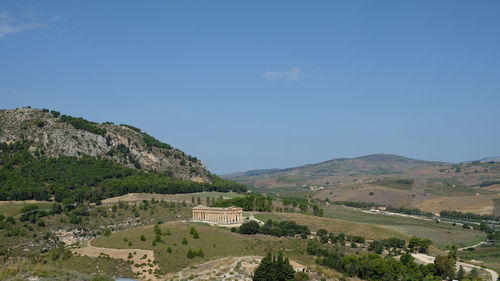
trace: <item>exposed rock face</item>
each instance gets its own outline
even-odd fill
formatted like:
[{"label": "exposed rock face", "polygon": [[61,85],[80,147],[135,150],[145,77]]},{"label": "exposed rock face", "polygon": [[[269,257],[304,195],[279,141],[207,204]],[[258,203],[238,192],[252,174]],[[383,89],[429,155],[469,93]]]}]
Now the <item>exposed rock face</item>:
[{"label": "exposed rock face", "polygon": [[107,123],[99,124],[90,122],[95,128],[99,128],[103,133],[99,134],[83,128],[78,129],[64,119],[45,110],[26,108],[20,108],[11,110],[0,110],[0,142],[9,143],[24,140],[32,142],[30,149],[33,153],[41,153],[47,157],[74,156],[79,157],[86,156],[107,158],[131,168],[135,168],[169,174],[177,178],[193,180],[200,182],[210,181],[210,174],[201,161],[179,150],[162,143],[149,143],[145,140],[148,136],[135,127]]}]

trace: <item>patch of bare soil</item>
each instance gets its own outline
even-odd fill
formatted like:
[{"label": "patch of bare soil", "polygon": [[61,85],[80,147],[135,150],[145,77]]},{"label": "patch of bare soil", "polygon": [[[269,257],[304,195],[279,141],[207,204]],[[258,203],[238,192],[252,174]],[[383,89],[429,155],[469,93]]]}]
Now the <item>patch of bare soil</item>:
[{"label": "patch of bare soil", "polygon": [[0,205],[13,204],[31,204],[48,203],[52,203],[54,202],[46,201],[29,200],[26,200],[22,201],[0,201]]}]

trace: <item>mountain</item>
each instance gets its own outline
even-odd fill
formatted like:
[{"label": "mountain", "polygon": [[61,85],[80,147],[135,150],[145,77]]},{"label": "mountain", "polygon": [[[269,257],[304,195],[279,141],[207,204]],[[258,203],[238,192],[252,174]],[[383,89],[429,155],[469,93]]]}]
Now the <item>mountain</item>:
[{"label": "mountain", "polygon": [[30,142],[29,151],[38,152],[50,158],[56,158],[62,156],[73,156],[78,157],[87,156],[108,159],[127,167],[167,174],[177,178],[202,182],[210,182],[210,173],[198,159],[157,140],[139,129],[129,125],[116,125],[109,122],[100,124],[83,119],[60,114],[56,111],[43,110],[28,108],[21,108],[10,110],[0,110],[0,143],[10,143],[23,140]]},{"label": "mountain", "polygon": [[232,174],[222,175],[223,178],[229,179],[241,182],[246,182],[250,181],[291,177],[306,179],[317,178],[322,178],[334,176],[376,175],[385,174],[392,174],[403,173],[410,170],[424,167],[445,165],[448,163],[440,162],[419,160],[391,154],[375,154],[353,158],[338,158],[319,163],[305,165],[283,169],[274,169],[254,170]]},{"label": "mountain", "polygon": [[0,110],[0,200],[26,200],[30,199],[45,200],[53,199],[60,201],[67,198],[79,202],[87,201],[96,202],[106,198],[134,192],[165,193],[185,193],[205,191],[247,191],[243,185],[222,179],[208,171],[200,160],[158,140],[137,128],[129,125],[118,125],[108,122],[101,124],[43,109],[21,108],[10,110]]}]

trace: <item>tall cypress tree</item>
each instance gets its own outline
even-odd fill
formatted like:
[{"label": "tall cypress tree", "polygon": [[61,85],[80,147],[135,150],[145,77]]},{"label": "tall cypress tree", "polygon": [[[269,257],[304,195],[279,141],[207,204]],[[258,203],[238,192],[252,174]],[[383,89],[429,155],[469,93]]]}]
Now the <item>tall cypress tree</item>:
[{"label": "tall cypress tree", "polygon": [[288,259],[289,258],[284,258],[281,252],[278,255],[273,257],[270,251],[264,258],[254,272],[253,281],[290,281],[294,279],[295,272]]}]

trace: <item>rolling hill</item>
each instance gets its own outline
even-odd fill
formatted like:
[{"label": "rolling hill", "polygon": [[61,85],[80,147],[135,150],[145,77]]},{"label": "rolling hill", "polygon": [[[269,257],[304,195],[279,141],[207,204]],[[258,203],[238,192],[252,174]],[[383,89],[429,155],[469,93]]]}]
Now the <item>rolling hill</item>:
[{"label": "rolling hill", "polygon": [[232,174],[222,175],[223,178],[229,179],[241,182],[245,182],[272,179],[299,178],[304,179],[318,179],[332,177],[368,175],[378,175],[403,173],[418,168],[439,166],[448,165],[448,163],[442,162],[419,160],[391,154],[375,154],[353,158],[338,158],[319,163],[305,165],[282,169],[276,169],[254,170]]}]

